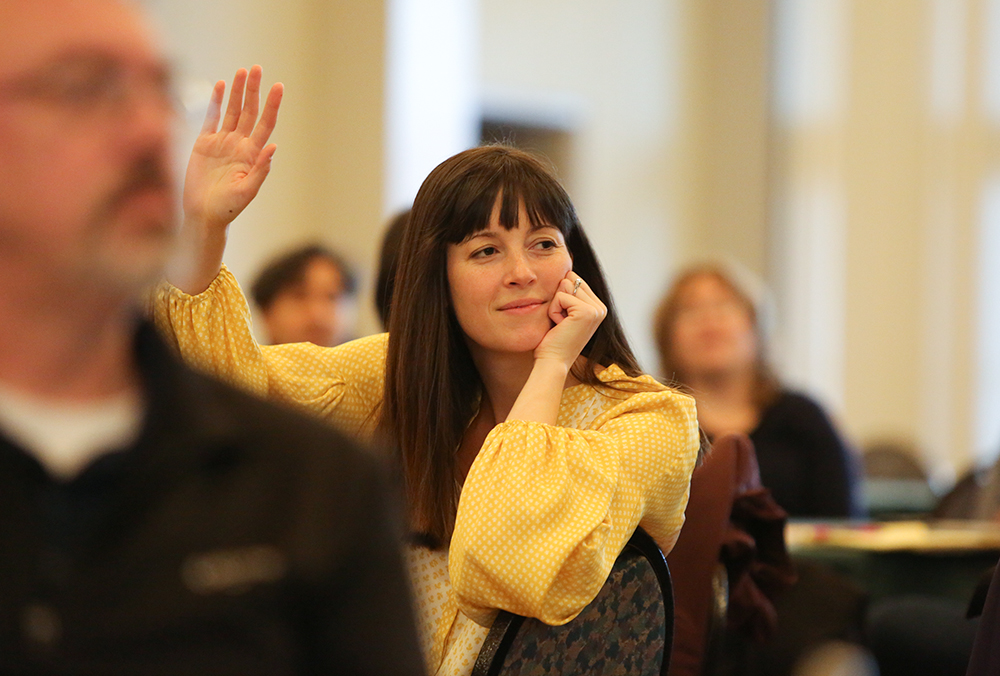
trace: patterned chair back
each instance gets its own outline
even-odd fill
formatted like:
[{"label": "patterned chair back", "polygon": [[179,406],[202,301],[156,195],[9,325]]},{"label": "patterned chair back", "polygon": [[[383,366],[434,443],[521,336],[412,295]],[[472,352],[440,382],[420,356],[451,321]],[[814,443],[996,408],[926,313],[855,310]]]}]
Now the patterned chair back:
[{"label": "patterned chair back", "polygon": [[673,595],[669,570],[662,553],[649,535],[638,528],[614,564],[607,581],[595,599],[573,620],[562,626],[547,625],[534,618],[526,618],[500,610],[471,673],[480,676],[667,676],[673,632]]}]

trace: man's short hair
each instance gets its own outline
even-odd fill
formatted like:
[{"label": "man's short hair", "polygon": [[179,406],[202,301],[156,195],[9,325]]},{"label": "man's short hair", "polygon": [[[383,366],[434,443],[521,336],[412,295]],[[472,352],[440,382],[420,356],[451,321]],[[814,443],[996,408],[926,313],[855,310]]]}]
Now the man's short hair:
[{"label": "man's short hair", "polygon": [[356,276],[342,257],[325,246],[318,244],[310,244],[291,251],[271,261],[259,274],[251,287],[251,295],[260,308],[266,310],[280,293],[302,282],[307,266],[315,259],[327,260],[340,271],[344,294],[351,295],[355,294],[357,283]]}]

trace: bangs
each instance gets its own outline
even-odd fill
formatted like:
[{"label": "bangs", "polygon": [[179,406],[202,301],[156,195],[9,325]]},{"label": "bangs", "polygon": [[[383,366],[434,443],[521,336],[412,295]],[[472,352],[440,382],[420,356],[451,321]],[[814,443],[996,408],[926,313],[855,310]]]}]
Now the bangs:
[{"label": "bangs", "polygon": [[499,199],[499,225],[506,230],[517,229],[519,209],[523,203],[531,229],[549,226],[557,227],[566,239],[578,226],[576,215],[566,191],[535,157],[515,156],[505,152],[489,158],[499,161],[464,176],[454,192],[455,202],[443,225],[445,242],[456,244],[489,228],[490,219]]}]

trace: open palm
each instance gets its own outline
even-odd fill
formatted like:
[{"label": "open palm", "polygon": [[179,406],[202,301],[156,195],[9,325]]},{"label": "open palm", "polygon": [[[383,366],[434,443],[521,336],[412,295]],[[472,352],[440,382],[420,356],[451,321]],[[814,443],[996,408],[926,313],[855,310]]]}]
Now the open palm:
[{"label": "open palm", "polygon": [[276,145],[267,143],[275,126],[283,91],[282,84],[275,84],[270,91],[258,121],[260,87],[262,72],[258,65],[249,70],[241,69],[235,75],[226,112],[220,127],[221,107],[225,92],[225,81],[215,84],[204,124],[194,146],[186,173],[184,193],[184,211],[187,218],[194,218],[211,227],[225,227],[245,208],[256,195],[268,173]]}]

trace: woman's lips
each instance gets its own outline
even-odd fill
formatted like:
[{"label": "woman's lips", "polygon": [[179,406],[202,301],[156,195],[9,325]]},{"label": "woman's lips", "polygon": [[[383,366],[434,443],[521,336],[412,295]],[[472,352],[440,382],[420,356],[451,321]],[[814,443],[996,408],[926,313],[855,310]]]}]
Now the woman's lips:
[{"label": "woman's lips", "polygon": [[522,299],[505,304],[498,309],[509,314],[526,314],[546,305],[545,301],[538,299]]}]

